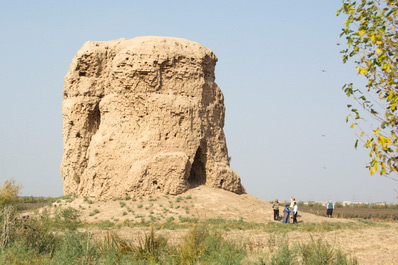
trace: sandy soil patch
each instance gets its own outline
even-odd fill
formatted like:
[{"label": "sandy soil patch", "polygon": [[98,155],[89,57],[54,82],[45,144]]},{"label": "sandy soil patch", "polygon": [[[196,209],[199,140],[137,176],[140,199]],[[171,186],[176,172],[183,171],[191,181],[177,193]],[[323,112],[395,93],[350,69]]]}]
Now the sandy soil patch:
[{"label": "sandy soil patch", "polygon": [[[139,222],[143,219],[146,221],[164,222],[173,217],[178,222],[180,217],[185,218],[197,218],[202,220],[212,218],[219,218],[237,220],[242,219],[247,222],[253,222],[264,223],[273,222],[273,212],[271,204],[249,194],[244,194],[240,195],[219,189],[214,189],[204,186],[200,186],[192,189],[183,194],[176,196],[159,194],[150,196],[133,198],[123,198],[116,200],[92,202],[81,198],[77,198],[70,202],[63,201],[54,203],[50,210],[53,211],[61,207],[72,207],[81,211],[81,218],[83,222],[96,222],[109,220],[119,222],[127,220],[135,222]],[[331,219],[304,212],[300,212],[299,221],[304,222],[347,222],[343,219]],[[281,207],[280,212],[284,209]]]}]

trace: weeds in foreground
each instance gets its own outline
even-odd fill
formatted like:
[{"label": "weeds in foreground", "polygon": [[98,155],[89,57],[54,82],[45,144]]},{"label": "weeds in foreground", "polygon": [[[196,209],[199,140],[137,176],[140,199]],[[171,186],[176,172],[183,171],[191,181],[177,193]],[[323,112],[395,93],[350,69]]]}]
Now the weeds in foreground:
[{"label": "weeds in foreground", "polygon": [[0,228],[8,227],[1,231],[0,238],[3,242],[0,251],[0,264],[71,264],[75,263],[82,264],[191,264],[193,260],[201,264],[239,264],[245,255],[243,248],[237,244],[224,240],[220,232],[212,231],[208,227],[199,225],[194,227],[179,246],[171,246],[164,237],[156,235],[153,229],[143,236],[131,241],[120,238],[116,235],[110,234],[103,240],[93,239],[90,233],[78,232],[72,224],[78,224],[78,215],[69,209],[57,213],[55,217],[50,217],[47,211],[30,217],[22,218],[17,217],[15,210],[11,207],[6,211],[2,209]]},{"label": "weeds in foreground", "polygon": [[[170,245],[165,238],[156,234],[155,229],[141,237],[130,240],[122,239],[111,233],[103,240],[95,239],[88,233],[77,232],[76,228],[79,223],[77,213],[68,209],[58,212],[55,217],[49,217],[47,212],[24,219],[16,218],[15,212],[10,208],[7,213],[3,209],[0,226],[9,228],[1,230],[0,239],[7,239],[7,243],[2,245],[0,252],[0,264],[143,264],[254,264],[245,261],[250,254],[242,242],[236,242],[225,239],[224,233],[227,223],[221,219],[212,219],[204,224],[187,223],[189,231],[178,245]],[[285,242],[278,243],[275,239],[271,245],[272,249],[267,255],[257,257],[258,264],[357,264],[329,245],[321,241],[313,241],[309,243],[290,246]],[[115,223],[107,222],[101,222],[103,228],[115,227]],[[230,225],[248,225],[242,220],[228,223]],[[171,221],[169,225],[175,224]]]},{"label": "weeds in foreground", "polygon": [[319,264],[326,265],[354,265],[359,264],[355,258],[349,257],[328,243],[319,239],[314,239],[312,236],[310,241],[306,243],[298,243],[290,245],[285,237],[279,240],[279,244],[275,244],[275,237],[271,234],[269,241],[273,244],[269,244],[269,251],[260,257],[255,264],[264,265],[268,264],[271,265],[284,265],[288,264],[309,265],[315,265]]},{"label": "weeds in foreground", "polygon": [[156,236],[152,228],[149,234],[145,233],[144,238],[140,238],[138,245],[135,249],[135,259],[140,260],[144,260],[154,262],[156,263],[166,259],[165,255],[171,254],[172,250],[168,244],[165,238],[160,236]]},{"label": "weeds in foreground", "polygon": [[[243,242],[225,240],[224,231],[257,229],[261,231],[272,233],[276,231],[280,233],[293,230],[310,231],[334,230],[339,229],[372,226],[372,222],[340,224],[313,224],[285,225],[277,223],[263,224],[246,222],[242,219],[238,220],[212,219],[201,221],[197,218],[180,217],[180,223],[175,223],[173,218],[169,218],[165,224],[156,224],[143,220],[140,224],[129,222],[118,224],[108,221],[95,224],[101,228],[106,229],[111,228],[116,229],[125,226],[151,226],[151,231],[143,236],[130,240],[122,239],[111,233],[103,240],[94,239],[90,233],[77,232],[77,227],[86,227],[79,221],[79,211],[72,208],[58,209],[52,218],[47,211],[20,219],[17,215],[14,207],[8,206],[0,209],[0,264],[158,264],[256,264],[298,264],[357,264],[355,260],[349,258],[327,243],[319,240],[291,245],[284,241],[270,238],[268,243],[269,251],[264,255],[257,255],[255,262],[247,262],[248,258],[253,256],[252,250],[248,249]],[[166,238],[157,235],[155,231],[162,229],[172,229],[182,228],[190,230],[177,246],[169,244]]]},{"label": "weeds in foreground", "polygon": [[16,220],[15,215],[15,210],[13,206],[9,205],[3,208],[0,212],[0,221],[1,225],[0,238],[0,250],[1,250],[8,246],[10,242],[15,234],[15,224]]},{"label": "weeds in foreground", "polygon": [[178,253],[177,264],[240,264],[245,256],[246,252],[241,244],[237,244],[233,242],[224,239],[223,234],[219,231],[209,230],[207,226],[199,225],[201,226],[195,226],[184,238],[182,242],[177,249]]}]

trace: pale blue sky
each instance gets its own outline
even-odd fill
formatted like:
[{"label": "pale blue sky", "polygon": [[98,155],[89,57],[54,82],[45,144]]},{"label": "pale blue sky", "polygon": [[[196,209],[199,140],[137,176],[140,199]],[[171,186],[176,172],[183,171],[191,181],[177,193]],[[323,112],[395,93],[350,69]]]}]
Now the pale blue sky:
[{"label": "pale blue sky", "polygon": [[346,104],[350,102],[340,88],[346,82],[362,82],[352,65],[342,65],[339,52],[344,41],[338,38],[343,19],[334,15],[341,4],[341,0],[231,1],[49,1],[14,1],[0,0],[0,90],[0,183],[11,177],[23,185],[22,195],[49,196],[62,196],[62,184],[59,168],[63,150],[62,141],[62,118],[61,111],[63,80],[73,56],[87,40],[101,41],[149,35],[180,37],[198,42],[213,50],[219,59],[216,68],[216,81],[224,93],[227,111],[225,130],[232,168],[239,174],[248,192],[265,200],[286,199],[292,196],[299,200],[319,200],[388,201],[395,202],[397,183],[380,176],[370,176],[365,166],[368,158],[366,149],[353,150],[355,136],[344,120],[347,113]]}]

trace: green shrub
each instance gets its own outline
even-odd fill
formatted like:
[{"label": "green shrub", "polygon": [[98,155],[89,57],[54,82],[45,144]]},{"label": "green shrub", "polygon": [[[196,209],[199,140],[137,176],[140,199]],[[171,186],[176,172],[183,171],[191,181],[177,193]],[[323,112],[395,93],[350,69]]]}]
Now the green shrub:
[{"label": "green shrub", "polygon": [[96,263],[103,264],[176,264],[171,262],[172,258],[171,253],[172,249],[168,244],[166,239],[156,235],[152,229],[149,233],[145,233],[144,237],[138,239],[138,244],[134,245],[131,241],[122,239],[118,236],[114,234],[108,234],[104,240],[96,243],[99,258]]},{"label": "green shrub", "polygon": [[157,198],[153,198],[152,195],[150,195],[148,201],[157,201]]},{"label": "green shrub", "polygon": [[54,218],[54,223],[53,225],[59,228],[66,228],[74,231],[81,222],[79,218],[80,216],[80,211],[71,207],[67,208],[61,209],[57,210],[57,211]]},{"label": "green shrub", "polygon": [[85,196],[84,197],[84,201],[88,202],[89,204],[93,204],[93,201],[87,198],[89,197]]},{"label": "green shrub", "polygon": [[[96,247],[99,253],[102,257],[103,261],[112,260],[114,262],[110,264],[116,264],[120,263],[120,260],[122,255],[131,254],[134,250],[134,245],[129,241],[123,240],[118,236],[116,234],[108,233],[108,234],[103,241],[99,241],[96,243]],[[107,265],[109,263],[103,262]]]},{"label": "green shrub", "polygon": [[81,264],[95,264],[91,263],[96,259],[99,254],[92,241],[90,234],[88,233],[70,232],[61,237],[55,252],[54,252],[51,264],[72,264],[78,262]]},{"label": "green shrub", "polygon": [[346,258],[348,257],[340,252],[342,251],[337,250],[332,246],[328,243],[323,241],[320,239],[315,240],[311,236],[311,241],[307,243],[302,243],[297,245],[297,251],[298,255],[302,261],[302,264],[357,264],[356,259]]},{"label": "green shrub", "polygon": [[271,259],[269,263],[271,265],[278,265],[297,264],[293,261],[296,260],[296,257],[293,251],[289,248],[288,244],[284,244],[280,246],[278,250],[275,254],[271,256]]},{"label": "green shrub", "polygon": [[94,209],[93,212],[89,213],[89,216],[94,216],[94,215],[99,213],[100,211],[98,209]]},{"label": "green shrub", "polygon": [[[45,260],[46,258],[33,249],[28,248],[22,245],[15,244],[17,245],[12,245],[6,249],[2,251],[0,251],[0,264],[8,265],[12,265],[16,264],[21,265],[26,265],[37,264],[41,261]],[[42,264],[46,264],[47,263],[43,262]]]},{"label": "green shrub", "polygon": [[156,236],[152,228],[148,235],[146,232],[143,238],[140,239],[137,247],[136,248],[136,252],[135,257],[137,260],[141,260],[150,261],[149,263],[154,262],[160,262],[162,259],[163,252],[164,252],[168,253],[170,248],[165,238],[160,236]]},{"label": "green shrub", "polygon": [[240,264],[246,254],[242,247],[235,244],[229,241],[224,240],[221,233],[216,231],[210,231],[207,226],[200,226],[194,228],[184,237],[182,243],[177,247],[178,255],[177,264]]},{"label": "green shrub", "polygon": [[198,223],[199,221],[199,219],[197,218],[192,218],[180,216],[179,217],[180,222],[193,223]]},{"label": "green shrub", "polygon": [[53,253],[55,249],[58,239],[52,231],[52,228],[54,224],[54,219],[53,221],[45,211],[41,214],[35,215],[24,219],[17,223],[16,230],[16,238],[18,238],[18,242],[29,249],[33,249],[39,253]]}]

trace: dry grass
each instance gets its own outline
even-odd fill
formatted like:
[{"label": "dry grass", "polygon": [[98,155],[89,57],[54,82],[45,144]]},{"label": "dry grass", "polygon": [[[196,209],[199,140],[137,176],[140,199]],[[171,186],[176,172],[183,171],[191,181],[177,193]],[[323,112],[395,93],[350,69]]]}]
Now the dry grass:
[{"label": "dry grass", "polygon": [[[149,233],[152,225],[158,235],[166,238],[170,245],[177,246],[196,222],[207,222],[213,229],[222,230],[222,237],[233,242],[240,242],[250,253],[247,259],[253,261],[265,253],[269,253],[271,246],[285,237],[289,244],[302,243],[307,243],[314,239],[320,239],[349,255],[357,257],[360,264],[398,264],[394,256],[387,253],[398,253],[398,222],[359,221],[340,218],[328,218],[300,211],[299,225],[288,224],[284,225],[274,221],[271,205],[251,195],[238,195],[221,190],[215,190],[205,187],[200,187],[178,196],[151,195],[151,197],[123,198],[106,202],[90,202],[81,198],[59,201],[49,208],[52,212],[64,207],[72,207],[81,211],[81,218],[84,223],[79,230],[90,233],[95,239],[103,239],[110,231],[122,239],[133,239],[145,237],[145,233]],[[98,213],[90,216],[94,209],[98,209]]]}]

